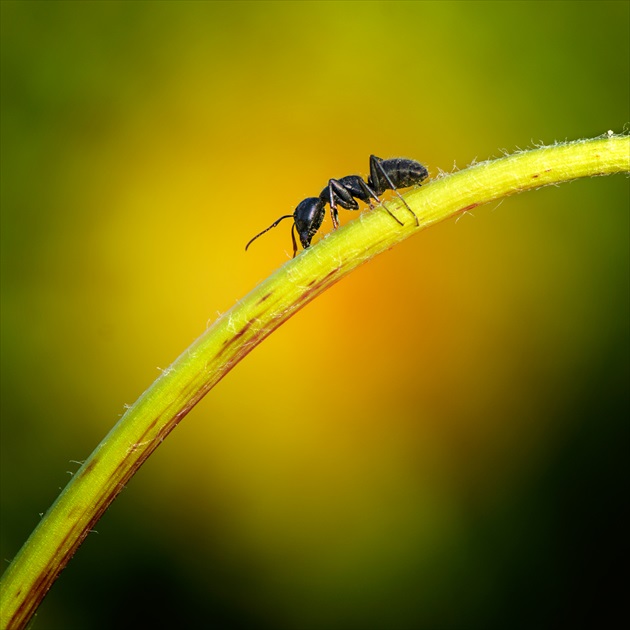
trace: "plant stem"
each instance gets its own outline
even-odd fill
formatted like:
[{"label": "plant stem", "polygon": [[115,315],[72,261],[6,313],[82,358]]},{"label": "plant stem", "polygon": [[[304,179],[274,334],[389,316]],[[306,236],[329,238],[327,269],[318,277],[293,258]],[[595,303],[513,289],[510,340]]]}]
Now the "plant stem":
[{"label": "plant stem", "polygon": [[397,197],[387,202],[388,208],[405,224],[401,227],[382,207],[364,214],[354,221],[324,238],[316,245],[285,264],[222,316],[169,367],[122,417],[82,466],[38,525],[5,573],[0,584],[0,628],[24,628],[55,580],[100,517],[144,462],[180,421],[210,389],[267,336],[309,302],[364,262],[433,224],[475,207],[509,195],[578,178],[630,171],[630,137],[609,135],[603,138],[555,145],[523,152],[474,166],[454,174],[438,178],[405,194],[406,201],[420,219],[420,227]]}]

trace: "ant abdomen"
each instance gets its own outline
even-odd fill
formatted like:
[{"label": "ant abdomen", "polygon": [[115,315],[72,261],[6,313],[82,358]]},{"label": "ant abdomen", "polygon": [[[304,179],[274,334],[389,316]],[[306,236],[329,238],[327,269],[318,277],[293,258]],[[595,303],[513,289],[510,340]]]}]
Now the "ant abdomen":
[{"label": "ant abdomen", "polygon": [[428,175],[428,171],[423,165],[416,161],[404,158],[393,158],[383,160],[372,155],[370,158],[370,175],[368,179],[368,184],[378,196],[389,189],[395,190],[399,188],[404,188],[418,184],[424,180]]}]

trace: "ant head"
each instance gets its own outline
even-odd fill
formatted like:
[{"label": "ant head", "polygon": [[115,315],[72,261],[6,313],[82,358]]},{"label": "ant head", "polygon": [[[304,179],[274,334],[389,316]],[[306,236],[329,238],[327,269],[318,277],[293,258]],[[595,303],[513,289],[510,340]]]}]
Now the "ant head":
[{"label": "ant head", "polygon": [[293,230],[297,230],[302,245],[304,249],[309,247],[313,237],[321,225],[325,214],[325,202],[318,198],[312,197],[304,200],[299,204],[292,215],[284,215],[277,220],[270,226],[258,234],[249,241],[245,248],[247,251],[252,242],[287,218],[294,218],[294,224],[292,230],[292,236],[294,252],[294,258],[297,251],[297,244],[295,239],[295,235]]},{"label": "ant head", "polygon": [[314,235],[320,227],[323,221],[325,213],[325,202],[319,198],[311,197],[304,200],[297,206],[293,216],[294,218],[294,224],[299,236],[302,245],[304,249],[308,248]]}]

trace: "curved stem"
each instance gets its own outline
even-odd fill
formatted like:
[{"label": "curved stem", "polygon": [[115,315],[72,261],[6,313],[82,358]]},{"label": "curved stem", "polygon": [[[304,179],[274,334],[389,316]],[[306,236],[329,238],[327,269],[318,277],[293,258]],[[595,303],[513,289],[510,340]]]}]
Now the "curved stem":
[{"label": "curved stem", "polygon": [[122,417],[82,466],[41,521],[5,573],[0,584],[0,628],[23,628],[59,574],[103,513],[143,463],[179,422],[212,387],[265,338],[306,304],[367,260],[433,224],[480,205],[516,193],[577,178],[630,171],[630,137],[609,135],[603,138],[544,147],[479,164],[454,174],[438,178],[405,194],[404,198],[419,219],[419,227],[399,198],[387,201],[388,208],[404,225],[399,225],[382,207],[366,213],[285,264],[220,318],[169,367]]}]

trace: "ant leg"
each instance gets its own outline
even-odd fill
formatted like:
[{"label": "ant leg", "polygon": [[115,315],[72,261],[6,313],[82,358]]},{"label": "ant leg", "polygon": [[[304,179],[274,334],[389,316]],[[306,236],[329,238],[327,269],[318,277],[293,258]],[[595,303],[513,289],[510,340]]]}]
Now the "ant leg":
[{"label": "ant leg", "polygon": [[328,185],[320,195],[320,197],[325,203],[329,203],[331,207],[331,216],[333,221],[333,225],[335,229],[339,226],[337,210],[338,206],[351,210],[358,210],[359,206],[354,197],[355,190],[349,182],[354,180],[354,176],[350,176],[339,179],[341,180],[330,179]]},{"label": "ant leg", "polygon": [[368,185],[363,179],[359,178],[358,183],[362,191],[367,203],[368,203],[370,208],[374,207],[372,200],[373,199],[380,205],[381,201],[377,195]]},{"label": "ant leg", "polygon": [[331,218],[334,230],[338,229],[339,225],[338,212],[336,202],[336,194],[333,188],[332,180],[330,180],[328,188],[329,192],[330,206]]},{"label": "ant leg", "polygon": [[[397,218],[384,203],[379,201],[381,200],[377,200],[381,203],[382,206],[387,212],[399,225],[403,226],[405,224]],[[416,220],[417,222],[417,217]]]},{"label": "ant leg", "polygon": [[339,228],[339,223],[337,207],[334,201],[331,204],[331,217],[333,225],[333,229],[335,230]]},{"label": "ant leg", "polygon": [[417,216],[410,207],[394,185],[392,181],[385,171],[381,164],[381,160],[375,156],[371,156],[370,161],[371,168],[378,169],[380,175],[388,182],[389,186],[401,200],[404,204],[408,210],[413,216],[415,218],[416,226],[419,226],[419,220]]},{"label": "ant leg", "polygon": [[295,258],[297,254],[297,244],[295,236],[295,222],[292,226],[291,234],[292,238],[293,250],[293,258]]},{"label": "ant leg", "polygon": [[362,180],[360,180],[360,184],[364,191],[369,196],[368,201],[370,208],[374,207],[371,201],[372,198],[385,209],[388,213],[399,225],[403,226],[405,224],[399,220],[380,199],[376,193]]}]

